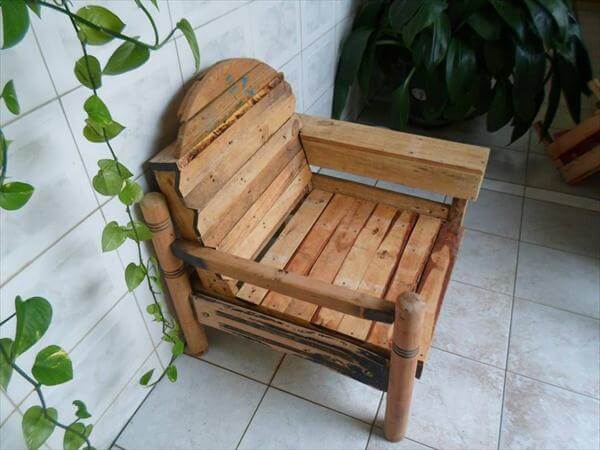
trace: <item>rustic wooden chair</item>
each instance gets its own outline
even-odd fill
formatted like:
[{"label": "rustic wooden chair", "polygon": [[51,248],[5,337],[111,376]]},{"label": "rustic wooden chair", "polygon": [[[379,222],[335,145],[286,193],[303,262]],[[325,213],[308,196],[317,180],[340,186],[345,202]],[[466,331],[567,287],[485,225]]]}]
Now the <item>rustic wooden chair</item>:
[{"label": "rustic wooden chair", "polygon": [[[191,356],[202,354],[208,347],[202,324],[317,362],[388,393],[384,435],[392,441],[400,440],[406,429],[415,375],[420,377],[459,245],[467,200],[476,200],[488,158],[488,149],[340,121],[295,114],[295,100],[289,85],[272,67],[253,59],[228,59],[213,66],[190,87],[178,112],[180,127],[177,140],[149,161],[162,194],[150,192],[142,201],[142,213],[154,233],[153,242]],[[309,164],[402,184],[453,197],[451,205],[312,173]],[[177,240],[172,218],[182,239]]]}]

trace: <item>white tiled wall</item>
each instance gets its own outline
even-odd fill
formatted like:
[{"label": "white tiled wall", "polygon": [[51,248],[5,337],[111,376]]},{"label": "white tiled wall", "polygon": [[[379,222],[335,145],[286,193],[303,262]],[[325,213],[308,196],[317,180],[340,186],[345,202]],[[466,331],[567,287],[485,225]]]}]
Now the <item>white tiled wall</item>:
[{"label": "white tiled wall", "polygon": [[[133,243],[127,244],[117,252],[101,253],[100,234],[108,220],[125,221],[120,203],[94,194],[90,180],[97,170],[96,160],[107,156],[104,145],[88,143],[82,135],[84,120],[83,102],[91,92],[79,86],[73,74],[74,61],[80,57],[78,44],[65,17],[44,8],[41,20],[31,15],[33,30],[14,48],[0,52],[0,85],[13,78],[23,113],[15,118],[2,105],[0,123],[7,138],[12,141],[9,152],[9,176],[34,184],[37,192],[23,210],[0,214],[0,270],[1,320],[13,312],[14,295],[30,296],[39,295],[48,298],[54,307],[53,324],[44,339],[20,360],[29,369],[36,350],[53,342],[70,351],[75,367],[74,380],[66,385],[46,389],[49,405],[59,408],[59,415],[68,421],[73,417],[72,399],[85,400],[96,424],[93,442],[98,448],[107,448],[148,392],[137,384],[140,374],[168,358],[155,325],[142,314],[149,299],[142,287],[135,295],[126,292],[122,268],[135,257]],[[225,57],[257,57],[282,70],[297,96],[297,111],[326,116],[330,115],[337,56],[341,41],[349,30],[359,0],[293,1],[217,1],[161,0],[159,13],[151,8],[162,36],[183,16],[195,26],[201,49],[202,69]],[[100,93],[116,119],[128,127],[114,142],[115,149],[125,163],[144,184],[144,162],[174,138],[176,131],[175,111],[194,69],[193,60],[185,40],[179,35],[157,53],[141,69],[116,77],[104,77]],[[20,427],[22,413],[37,400],[28,385],[14,375],[7,393],[0,392],[0,448],[24,448]],[[152,31],[133,2],[98,0],[92,3],[106,5],[127,24],[125,31],[151,41]],[[114,42],[104,47],[95,47],[90,50],[104,64],[118,43]],[[63,448],[59,432],[48,444],[52,448]],[[346,115],[355,114],[358,103],[354,101]],[[10,336],[13,330],[3,326],[2,336]],[[76,0],[75,9],[91,2]]]}]

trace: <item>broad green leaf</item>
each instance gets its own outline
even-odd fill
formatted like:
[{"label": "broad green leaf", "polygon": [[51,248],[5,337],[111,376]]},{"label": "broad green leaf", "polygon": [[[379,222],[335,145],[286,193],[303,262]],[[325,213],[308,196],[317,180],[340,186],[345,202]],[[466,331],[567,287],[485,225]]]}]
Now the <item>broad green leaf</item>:
[{"label": "broad green leaf", "polygon": [[514,43],[509,39],[501,39],[497,41],[485,41],[483,45],[483,53],[486,69],[497,78],[504,77],[508,77],[513,72],[515,48]]},{"label": "broad green leaf", "polygon": [[377,41],[380,34],[378,31],[374,31],[369,38],[360,63],[357,79],[362,93],[366,99],[370,98],[373,82],[378,79],[376,73],[376,59]]},{"label": "broad green leaf", "polygon": [[16,115],[20,113],[20,106],[17,98],[13,80],[9,80],[5,85],[2,91],[1,96],[3,98],[7,108],[11,113]]},{"label": "broad green leaf", "polygon": [[102,100],[96,95],[92,95],[85,101],[84,105],[84,109],[87,113],[89,118],[90,119],[100,126],[108,126],[113,122],[110,113],[108,109]]},{"label": "broad green leaf", "polygon": [[557,28],[555,23],[552,17],[547,10],[540,6],[540,4],[534,0],[523,0],[528,9],[534,25],[537,32],[547,49],[551,48],[553,45],[553,37],[555,36]]},{"label": "broad green leaf", "polygon": [[405,80],[403,84],[394,90],[392,94],[391,117],[391,123],[393,128],[399,130],[403,129],[407,126],[410,109],[410,85],[412,77],[414,73],[414,69]]},{"label": "broad green leaf", "polygon": [[101,87],[101,68],[98,59],[91,55],[87,55],[77,60],[74,69],[75,76],[82,85],[91,89],[96,89]]},{"label": "broad green leaf", "polygon": [[[8,338],[2,338],[0,341],[0,346],[3,351],[0,351],[0,387],[6,391],[12,374],[12,369],[10,357],[12,350],[13,343],[12,339]],[[3,356],[6,355],[8,359]]]},{"label": "broad green leaf", "polygon": [[25,0],[26,3],[28,8],[33,12],[40,18],[41,18],[41,6],[38,2],[38,0]]},{"label": "broad green leaf", "polygon": [[571,116],[576,123],[579,123],[581,110],[581,94],[578,68],[572,63],[574,55],[567,54],[567,58],[563,53],[558,53],[556,60],[557,64],[556,64],[560,80],[562,91],[567,103],[568,108]]},{"label": "broad green leaf", "polygon": [[51,345],[38,352],[32,369],[32,373],[34,377],[41,385],[52,386],[64,383],[73,379],[73,372],[72,363],[66,351],[56,345]]},{"label": "broad green leaf", "polygon": [[475,52],[472,47],[456,35],[450,42],[446,59],[446,82],[449,96],[452,101],[457,102],[469,89],[474,80],[477,68],[477,64]]},{"label": "broad green leaf", "polygon": [[417,65],[424,65],[429,70],[442,61],[446,54],[450,37],[450,23],[446,13],[441,13],[435,19],[431,28],[423,32],[418,35],[413,46],[413,57]]},{"label": "broad green leaf", "polygon": [[384,8],[384,0],[367,0],[359,10],[356,15],[353,25],[354,30],[365,27],[370,28],[374,28],[378,25],[380,18],[381,13]]},{"label": "broad green leaf", "polygon": [[65,432],[63,440],[63,450],[78,450],[85,442],[83,436],[87,437],[91,434],[93,427],[91,424],[87,426],[80,422],[71,424]]},{"label": "broad green leaf", "polygon": [[119,198],[122,203],[126,205],[132,205],[140,201],[143,196],[143,192],[141,186],[137,182],[130,180],[126,180],[125,185],[119,194]]},{"label": "broad green leaf", "polygon": [[447,7],[445,0],[423,0],[419,8],[414,15],[406,24],[402,29],[402,35],[405,45],[409,48],[411,48],[415,37],[420,32],[433,24],[436,19]]},{"label": "broad green leaf", "polygon": [[33,186],[22,182],[9,182],[0,186],[0,208],[7,210],[17,210],[24,206],[29,200],[33,194],[34,190]]},{"label": "broad green leaf", "polygon": [[12,357],[15,358],[26,351],[38,341],[46,332],[51,322],[52,316],[52,308],[49,302],[45,299],[41,297],[33,297],[23,301],[18,295],[15,299],[15,307],[17,322],[15,336],[15,340],[12,350]]},{"label": "broad green leaf", "polygon": [[139,241],[143,241],[152,239],[152,233],[145,223],[137,220],[132,221],[134,222],[129,222],[126,228],[127,230],[127,234],[130,239],[135,240],[139,239]]},{"label": "broad green leaf", "polygon": [[369,28],[361,28],[353,30],[343,46],[336,74],[333,102],[332,115],[335,118],[339,118],[343,112],[350,87],[354,82],[356,78],[368,40],[374,30]]},{"label": "broad green leaf", "polygon": [[55,428],[55,424],[48,419],[45,414],[56,421],[58,416],[57,410],[53,408],[47,408],[45,412],[41,406],[36,405],[31,407],[24,413],[22,421],[22,430],[26,445],[29,450],[38,450],[50,436]]},{"label": "broad green leaf", "polygon": [[117,75],[136,69],[145,63],[149,58],[149,48],[136,44],[132,42],[126,41],[118,47],[110,57],[103,71],[104,74],[109,75]]},{"label": "broad green leaf", "polygon": [[541,130],[542,136],[547,135],[548,131],[552,122],[553,121],[559,106],[561,90],[561,86],[560,79],[558,71],[554,71],[552,78],[548,101],[548,104],[544,120],[541,126]]},{"label": "broad green leaf", "polygon": [[95,190],[102,195],[107,196],[112,196],[117,195],[120,191],[123,184],[123,180],[116,172],[112,171],[99,170],[97,174],[93,177],[92,183]]},{"label": "broad green leaf", "polygon": [[[109,10],[101,6],[90,5],[81,8],[77,11],[77,15],[96,25],[116,33],[120,33],[126,25],[116,15]],[[92,28],[80,22],[79,23],[80,28],[85,38],[85,43],[93,45],[102,45],[114,39],[110,34]]]},{"label": "broad green leaf", "polygon": [[144,280],[146,273],[145,267],[142,265],[138,265],[134,263],[129,263],[125,270],[125,280],[129,291],[133,291]]},{"label": "broad green leaf", "polygon": [[491,132],[497,131],[508,123],[513,116],[512,103],[512,87],[510,83],[507,79],[498,80],[493,90],[493,97],[487,116],[487,130]]},{"label": "broad green leaf", "polygon": [[539,4],[549,11],[557,25],[560,35],[560,40],[564,42],[567,40],[568,34],[569,21],[568,17],[570,12],[565,4],[562,0],[543,0],[538,2]]},{"label": "broad green leaf", "polygon": [[26,34],[29,28],[29,17],[26,5],[24,1],[5,1],[0,2],[2,17],[3,43],[2,49],[6,49],[12,47],[22,40]]},{"label": "broad green leaf", "polygon": [[173,345],[172,350],[172,355],[176,357],[184,353],[184,342],[180,340],[179,340]]},{"label": "broad green leaf", "polygon": [[152,369],[143,374],[139,381],[140,384],[144,386],[147,386],[154,372],[154,369]]},{"label": "broad green leaf", "polygon": [[127,231],[123,227],[119,226],[116,221],[111,221],[103,228],[101,243],[102,241],[102,248],[103,252],[106,252],[114,250],[121,246],[127,238]]},{"label": "broad green leaf", "polygon": [[133,176],[133,175],[127,168],[127,167],[122,164],[117,162],[112,159],[101,159],[96,162],[99,168],[104,171],[112,171],[119,174],[120,177],[124,180]]},{"label": "broad green leaf", "polygon": [[86,419],[92,417],[92,415],[88,412],[87,407],[83,401],[79,400],[75,400],[71,403],[76,407],[75,416],[81,419]]},{"label": "broad green leaf", "polygon": [[98,129],[98,125],[94,122],[89,119],[86,119],[86,126],[84,127],[83,134],[90,142],[97,143],[105,143],[105,137],[104,133],[106,134],[106,138],[110,140],[119,135],[125,128],[124,126],[117,122],[113,121],[101,129]]},{"label": "broad green leaf", "polygon": [[195,71],[198,72],[200,65],[200,53],[198,44],[196,36],[194,31],[192,27],[189,22],[185,19],[181,19],[177,24],[177,28],[181,30],[189,46],[194,58],[195,66]]},{"label": "broad green leaf", "polygon": [[520,9],[519,9],[512,4],[505,0],[490,0],[496,11],[512,30],[521,42],[525,39],[525,24],[527,23]]},{"label": "broad green leaf", "polygon": [[545,54],[543,49],[526,43],[517,43],[515,54],[515,66],[513,78],[513,100],[515,117],[517,117],[524,123],[532,121],[536,113],[535,105],[536,101],[536,93],[544,88],[543,83],[545,71]]},{"label": "broad green leaf", "polygon": [[390,5],[389,12],[389,20],[391,25],[397,32],[401,32],[403,28],[410,19],[412,19],[415,14],[421,5],[422,0],[396,0]]},{"label": "broad green leaf", "polygon": [[449,16],[452,23],[461,23],[464,19],[468,17],[475,12],[479,10],[487,4],[489,0],[453,0],[449,2],[449,3],[447,12]]},{"label": "broad green leaf", "polygon": [[178,374],[176,366],[172,365],[169,365],[166,369],[166,374],[170,382],[175,382],[177,379]]},{"label": "broad green leaf", "polygon": [[496,40],[500,37],[501,31],[501,24],[497,16],[485,10],[481,10],[474,13],[467,19],[467,23],[485,40]]},{"label": "broad green leaf", "polygon": [[589,55],[585,46],[584,42],[578,36],[575,39],[576,67],[580,76],[581,91],[587,95],[592,94],[587,84],[593,77],[593,71]]}]

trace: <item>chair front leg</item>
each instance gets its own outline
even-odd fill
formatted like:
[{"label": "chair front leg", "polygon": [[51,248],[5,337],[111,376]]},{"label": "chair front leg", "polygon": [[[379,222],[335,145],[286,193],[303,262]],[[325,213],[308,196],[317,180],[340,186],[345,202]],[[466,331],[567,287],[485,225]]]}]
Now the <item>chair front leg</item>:
[{"label": "chair front leg", "polygon": [[389,376],[384,431],[385,437],[390,441],[397,442],[403,438],[407,429],[419,351],[419,347],[426,304],[416,293],[408,292],[399,296],[396,303]]}]

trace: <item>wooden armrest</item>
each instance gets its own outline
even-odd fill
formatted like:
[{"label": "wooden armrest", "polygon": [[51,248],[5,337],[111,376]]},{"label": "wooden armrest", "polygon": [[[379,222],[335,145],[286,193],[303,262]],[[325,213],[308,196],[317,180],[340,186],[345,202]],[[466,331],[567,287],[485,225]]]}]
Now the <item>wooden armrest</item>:
[{"label": "wooden armrest", "polygon": [[304,115],[300,115],[302,123],[300,137],[307,157],[310,164],[402,184],[413,187],[468,200],[476,199],[484,176],[489,154],[489,149],[481,147],[394,131],[387,129]]},{"label": "wooden armrest", "polygon": [[213,272],[218,273],[299,299],[320,306],[326,307],[350,315],[380,322],[393,323],[394,317],[394,304],[378,298],[343,287],[282,270],[276,269],[263,264],[218,251],[188,240],[178,240],[172,244],[171,248],[175,256],[192,265]]}]

